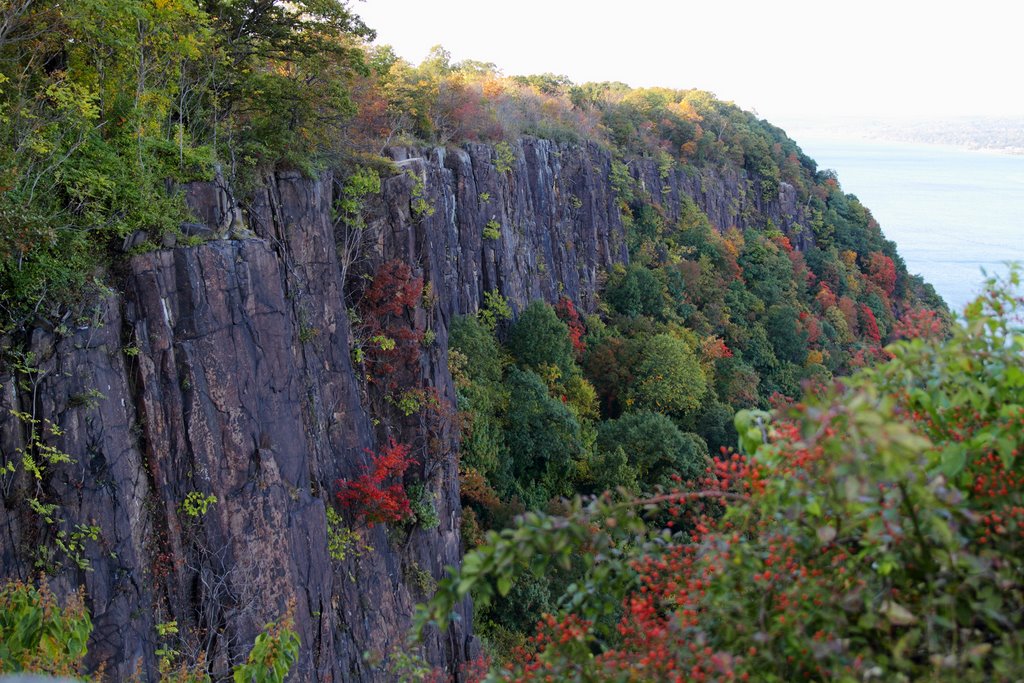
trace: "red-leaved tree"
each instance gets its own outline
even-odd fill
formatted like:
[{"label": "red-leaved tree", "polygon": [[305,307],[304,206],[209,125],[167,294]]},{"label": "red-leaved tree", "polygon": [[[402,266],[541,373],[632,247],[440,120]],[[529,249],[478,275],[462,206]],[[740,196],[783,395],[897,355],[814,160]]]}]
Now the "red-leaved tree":
[{"label": "red-leaved tree", "polygon": [[401,477],[413,462],[409,445],[398,443],[392,438],[379,454],[371,453],[371,463],[364,474],[353,480],[338,480],[339,490],[336,495],[339,503],[369,525],[380,522],[385,523],[401,521],[411,515],[410,502]]},{"label": "red-leaved tree", "polygon": [[586,345],[583,339],[586,332],[586,329],[572,300],[567,297],[562,296],[554,308],[559,319],[566,323],[569,329],[569,337],[574,351],[578,360],[581,359],[586,350]]},{"label": "red-leaved tree", "polygon": [[867,274],[871,281],[878,285],[888,296],[892,296],[894,291],[897,277],[896,272],[895,265],[892,259],[880,252],[872,252],[868,258],[867,269]]},{"label": "red-leaved tree", "polygon": [[415,323],[415,310],[421,302],[423,287],[423,277],[414,277],[408,264],[396,259],[382,264],[377,270],[370,285],[363,294],[359,307],[362,320],[361,336],[366,340],[365,359],[369,380],[389,392],[414,385],[418,379],[424,332]]},{"label": "red-leaved tree", "polygon": [[860,304],[860,326],[866,338],[875,345],[879,344],[881,340],[876,318],[873,312],[867,305]]},{"label": "red-leaved tree", "polygon": [[897,339],[912,339],[919,338],[927,340],[933,340],[942,338],[946,330],[946,325],[943,319],[932,309],[918,308],[909,311],[897,321],[893,329],[893,337]]}]

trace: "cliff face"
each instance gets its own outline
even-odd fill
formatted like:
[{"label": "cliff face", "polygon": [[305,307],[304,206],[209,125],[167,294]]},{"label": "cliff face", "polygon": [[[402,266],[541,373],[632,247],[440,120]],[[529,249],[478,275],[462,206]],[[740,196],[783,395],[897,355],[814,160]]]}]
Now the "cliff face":
[{"label": "cliff face", "polygon": [[[44,569],[58,593],[84,585],[94,627],[88,658],[118,681],[137,671],[155,678],[158,623],[176,621],[183,639],[169,643],[190,657],[203,652],[216,673],[241,660],[261,626],[293,607],[302,649],[295,680],[386,680],[379,658],[401,646],[414,603],[425,598],[425,572],[435,579],[460,559],[457,434],[451,422],[429,428],[415,415],[374,425],[370,393],[352,361],[353,333],[331,217],[332,181],[279,173],[241,213],[213,183],[186,188],[194,213],[207,223],[189,229],[219,235],[227,224],[247,239],[220,239],[136,255],[127,265],[122,292],[108,296],[90,319],[60,330],[37,329],[27,333],[29,356],[0,368],[0,444],[5,462],[19,463],[22,452],[36,453],[29,420],[38,420],[45,442],[72,456],[72,462],[50,465],[41,481],[21,469],[0,479],[0,563],[4,576],[29,579]],[[527,138],[512,147],[513,159],[499,164],[492,146],[390,151],[400,170],[367,205],[367,259],[350,270],[350,280],[393,258],[405,261],[429,284],[432,296],[409,315],[417,325],[434,330],[435,339],[418,360],[420,380],[451,408],[455,395],[447,365],[447,328],[452,316],[478,311],[486,291],[498,290],[518,309],[533,299],[566,296],[591,311],[605,271],[628,259],[608,153],[595,146],[569,146]],[[333,504],[338,479],[358,476],[385,437],[412,442],[423,466],[409,476],[426,481],[441,523],[436,529],[414,528],[405,539],[379,525],[361,529],[363,542],[340,560],[329,556],[326,508]],[[629,170],[672,220],[684,196],[692,197],[718,228],[763,224],[767,217],[783,229],[802,218],[791,188],[784,186],[778,201],[763,203],[740,172],[660,175],[655,163],[639,160]],[[474,651],[469,604],[447,634],[427,639],[427,660],[452,669]],[[39,550],[78,537],[85,569],[63,552]],[[52,525],[28,507],[30,497],[57,505]],[[190,514],[187,500],[216,498],[204,514]],[[98,540],[75,536],[75,523],[98,526]]]}]

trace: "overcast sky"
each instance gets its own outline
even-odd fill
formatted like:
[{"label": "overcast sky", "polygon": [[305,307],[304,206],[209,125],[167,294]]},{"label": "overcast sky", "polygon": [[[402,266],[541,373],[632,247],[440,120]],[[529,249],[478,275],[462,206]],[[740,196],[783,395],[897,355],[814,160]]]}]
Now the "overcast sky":
[{"label": "overcast sky", "polygon": [[378,43],[391,44],[401,57],[418,64],[433,45],[442,44],[457,61],[466,58],[495,63],[507,75],[549,72],[567,75],[575,82],[618,80],[633,86],[699,87],[780,124],[793,117],[829,117],[841,114],[901,116],[1024,115],[1022,79],[1021,17],[1024,7],[1015,0],[976,0],[958,3],[911,0],[740,0],[627,1],[529,0],[490,3],[485,0],[361,0],[350,5],[378,34]]}]

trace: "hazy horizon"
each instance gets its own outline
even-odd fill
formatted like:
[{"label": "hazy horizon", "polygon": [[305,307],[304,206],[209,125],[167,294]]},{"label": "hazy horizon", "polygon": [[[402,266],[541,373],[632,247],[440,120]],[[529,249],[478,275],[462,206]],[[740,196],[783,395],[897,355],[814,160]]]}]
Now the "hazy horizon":
[{"label": "hazy horizon", "polygon": [[515,6],[474,3],[464,0],[439,0],[430,4],[408,0],[368,0],[351,6],[378,35],[377,44],[389,44],[405,60],[418,64],[434,45],[443,45],[455,61],[470,59],[493,63],[506,75],[557,73],[577,82],[618,80],[635,87],[701,88],[771,121],[853,115],[897,117],[1004,116],[1024,117],[1024,90],[1009,87],[1018,58],[1016,27],[1006,3],[988,0],[973,3],[969,11],[915,0],[897,3],[868,0],[857,4],[827,3],[802,0],[771,4],[746,0],[730,3],[687,5],[641,0],[630,3],[627,12],[612,13],[591,2],[523,0]]}]

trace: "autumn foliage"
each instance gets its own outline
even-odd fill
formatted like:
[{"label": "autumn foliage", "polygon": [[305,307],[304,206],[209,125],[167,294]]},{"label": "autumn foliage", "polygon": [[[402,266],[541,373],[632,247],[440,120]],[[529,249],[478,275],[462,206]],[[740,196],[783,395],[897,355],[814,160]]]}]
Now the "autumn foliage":
[{"label": "autumn foliage", "polygon": [[413,276],[411,268],[403,261],[395,259],[381,264],[377,269],[359,304],[362,323],[360,331],[365,347],[365,357],[369,380],[390,393],[404,386],[413,386],[417,381],[424,331],[416,326],[414,312],[420,304],[423,291],[423,278]]},{"label": "autumn foliage", "polygon": [[[696,490],[684,488],[617,503],[605,496],[558,519],[535,514],[466,558],[461,581],[477,585],[493,574],[498,593],[508,592],[507,568],[540,552],[557,556],[587,553],[588,574],[568,589],[560,609],[543,617],[535,634],[494,671],[503,681],[585,680],[590,681],[880,680],[1015,681],[1024,665],[1018,634],[1024,629],[1024,410],[1019,397],[1024,389],[1024,303],[1017,270],[1010,277],[967,308],[964,324],[953,328],[950,342],[915,340],[889,347],[890,360],[769,413],[743,410],[736,419],[741,452],[723,451]],[[667,530],[640,526],[634,511],[662,511],[651,520],[671,520]],[[457,592],[457,577],[441,588]]]},{"label": "autumn foliage", "polygon": [[377,455],[370,452],[371,462],[365,473],[353,480],[341,480],[337,481],[339,488],[336,497],[341,505],[369,525],[377,523],[390,523],[402,521],[410,515],[410,502],[401,478],[404,473],[413,463],[409,445],[397,443],[393,439]]},{"label": "autumn foliage", "polygon": [[569,329],[569,338],[577,358],[581,358],[587,349],[584,340],[586,329],[572,300],[567,297],[562,296],[554,308],[555,312],[559,319],[566,323]]}]

